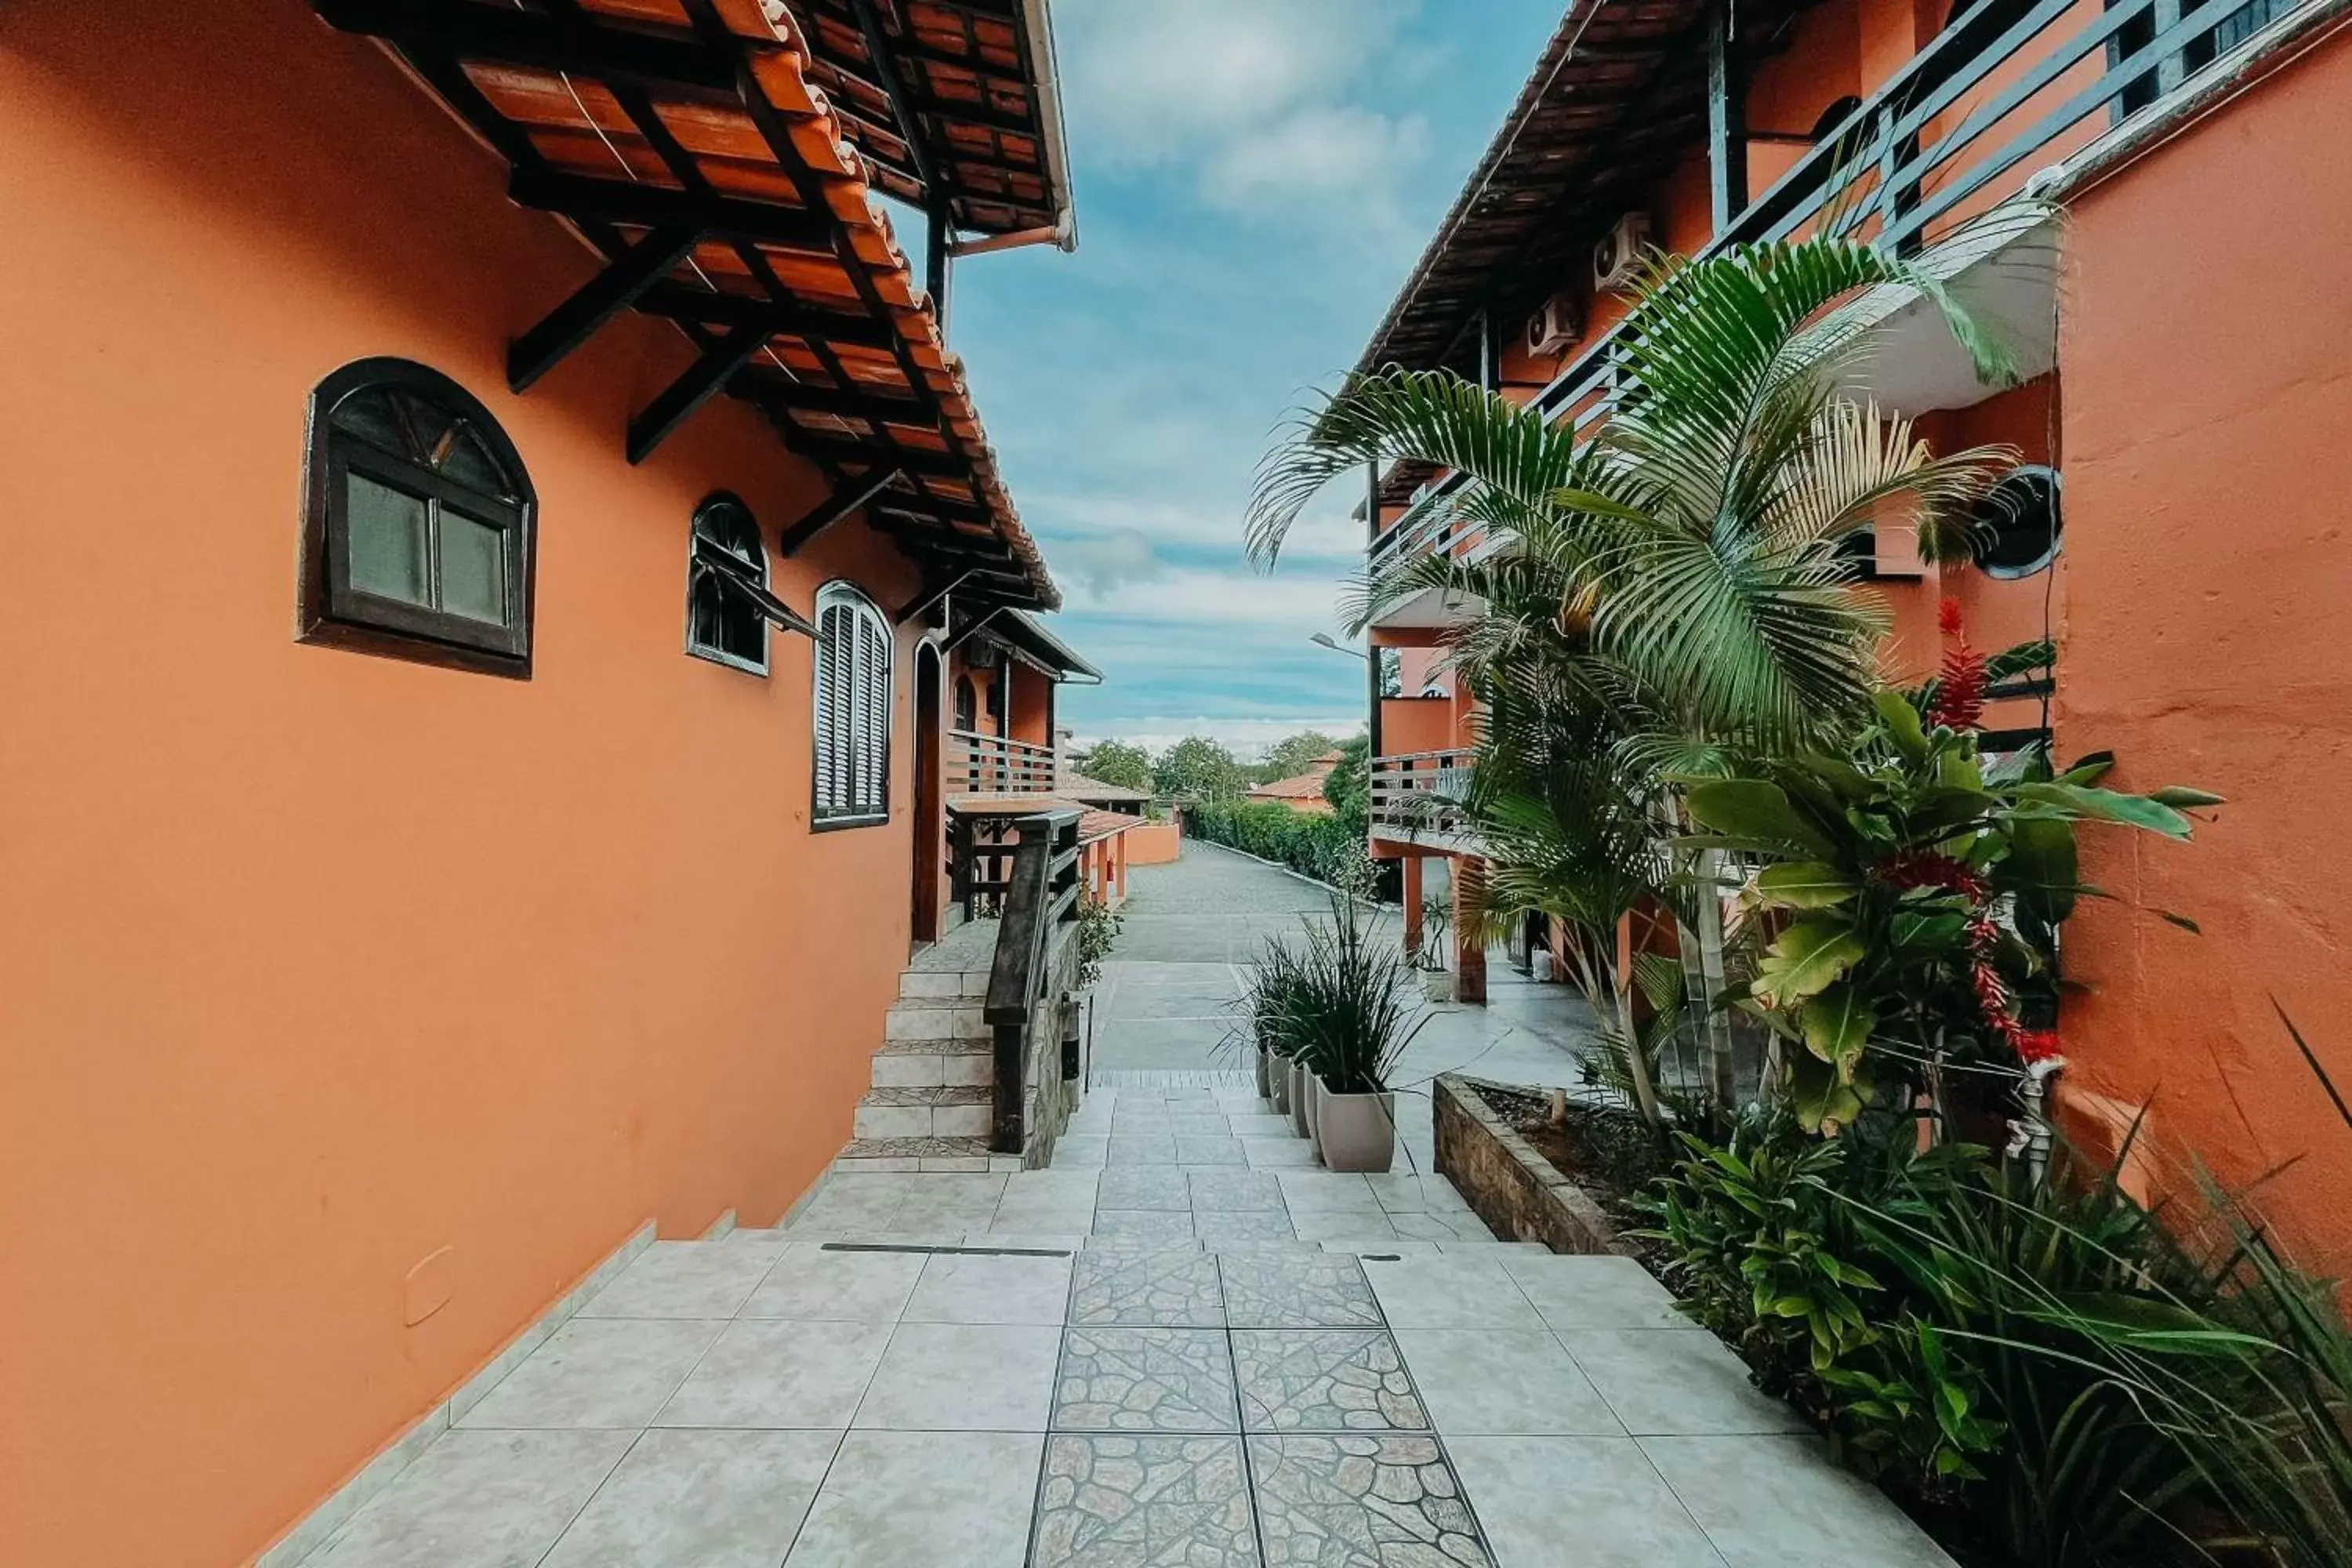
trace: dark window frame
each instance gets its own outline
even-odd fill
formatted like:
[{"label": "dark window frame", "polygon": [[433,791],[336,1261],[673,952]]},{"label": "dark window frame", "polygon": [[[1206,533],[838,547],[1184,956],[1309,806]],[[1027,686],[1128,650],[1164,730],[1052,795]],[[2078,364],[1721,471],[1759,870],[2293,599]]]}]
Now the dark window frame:
[{"label": "dark window frame", "polygon": [[[770,589],[770,567],[764,534],[754,512],[734,493],[721,490],[706,497],[696,508],[690,523],[685,638],[685,651],[692,657],[765,679],[771,667],[768,630],[771,618],[760,602]],[[756,630],[759,653],[756,658],[737,652],[720,643],[706,643],[697,638],[698,598],[707,593],[721,601],[721,612],[745,616]],[[758,559],[747,558],[716,536],[716,521],[729,512],[740,513]]]},{"label": "dark window frame", "polygon": [[[895,736],[897,654],[896,629],[887,613],[864,590],[845,579],[821,584],[814,601],[815,632],[812,658],[812,738],[811,828],[813,832],[885,826],[891,818],[890,784]],[[824,689],[836,651],[829,648],[824,631],[829,614],[845,611],[851,629],[853,663],[842,687],[852,705],[845,723],[851,753],[832,763],[856,781],[878,778],[878,794],[827,806],[824,787],[830,751],[825,723]],[[858,700],[859,677],[864,672],[863,640],[856,632],[868,618],[880,634],[884,665],[879,695],[882,710],[877,757],[863,754]]]},{"label": "dark window frame", "polygon": [[[526,466],[495,416],[458,383],[429,366],[393,356],[357,360],[331,373],[314,386],[308,401],[304,443],[306,479],[299,601],[299,641],[518,679],[531,678],[538,505]],[[352,474],[428,502],[428,529],[444,510],[499,531],[507,622],[496,624],[357,588],[351,581],[348,485]],[[375,444],[333,422],[334,411],[352,395],[376,387],[436,405],[478,441],[516,493],[497,498]],[[437,552],[428,555],[427,567],[437,582],[440,562]]]}]

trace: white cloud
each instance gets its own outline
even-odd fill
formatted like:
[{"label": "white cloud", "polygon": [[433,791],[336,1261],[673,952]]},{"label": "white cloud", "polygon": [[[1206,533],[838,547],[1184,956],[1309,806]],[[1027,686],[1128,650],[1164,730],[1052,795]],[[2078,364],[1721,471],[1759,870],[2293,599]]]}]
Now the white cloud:
[{"label": "white cloud", "polygon": [[[1244,574],[1170,568],[1158,577],[1125,583],[1103,590],[1079,583],[1066,595],[1068,609],[1131,621],[1181,623],[1209,628],[1235,625],[1293,632],[1300,637],[1334,625],[1339,575],[1300,573],[1268,577]],[[1056,546],[1057,554],[1066,556],[1067,546]]]},{"label": "white cloud", "polygon": [[1107,595],[1128,584],[1156,582],[1168,575],[1168,566],[1155,555],[1150,537],[1138,529],[1119,529],[1098,534],[1057,539],[1052,544],[1052,571],[1090,596]]},{"label": "white cloud", "polygon": [[1343,195],[1385,208],[1395,174],[1426,153],[1427,128],[1417,114],[1398,120],[1346,100],[1391,48],[1415,5],[1409,0],[1066,0],[1057,10],[1058,44],[1074,134],[1107,169],[1187,166],[1197,169],[1203,203],[1225,210],[1280,216],[1284,200]]}]

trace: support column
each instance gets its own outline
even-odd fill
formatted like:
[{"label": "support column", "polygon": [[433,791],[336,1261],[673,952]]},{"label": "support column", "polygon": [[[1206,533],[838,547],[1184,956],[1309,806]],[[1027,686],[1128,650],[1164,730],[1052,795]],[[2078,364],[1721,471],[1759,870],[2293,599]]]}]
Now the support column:
[{"label": "support column", "polygon": [[1486,883],[1486,862],[1475,857],[1462,857],[1453,863],[1454,944],[1456,952],[1457,1001],[1482,1005],[1487,1002],[1486,946],[1473,934]]},{"label": "support column", "polygon": [[1402,864],[1402,897],[1403,907],[1403,946],[1408,960],[1418,953],[1424,939],[1423,910],[1423,856],[1413,855],[1403,858]]},{"label": "support column", "polygon": [[1707,14],[1708,114],[1712,234],[1720,237],[1748,203],[1748,174],[1745,100],[1746,88],[1737,47],[1737,23],[1732,0],[1713,0]]}]

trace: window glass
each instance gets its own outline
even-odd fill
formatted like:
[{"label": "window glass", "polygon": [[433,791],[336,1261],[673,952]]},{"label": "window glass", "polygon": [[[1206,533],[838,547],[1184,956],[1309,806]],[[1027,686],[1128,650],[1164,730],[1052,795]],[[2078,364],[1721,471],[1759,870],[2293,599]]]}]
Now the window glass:
[{"label": "window glass", "polygon": [[505,543],[503,531],[446,509],[441,513],[442,607],[451,613],[500,625],[507,617],[504,570]]},{"label": "window glass", "polygon": [[429,604],[428,503],[358,473],[349,474],[347,489],[349,571],[352,584],[357,590],[420,605]]},{"label": "window glass", "polygon": [[[755,517],[739,499],[723,493],[707,499],[696,511],[690,529],[687,644],[688,653],[764,675],[768,654],[768,622],[760,602],[745,589],[765,590],[769,584],[765,546]],[[715,544],[725,555],[714,560],[705,549]]]}]

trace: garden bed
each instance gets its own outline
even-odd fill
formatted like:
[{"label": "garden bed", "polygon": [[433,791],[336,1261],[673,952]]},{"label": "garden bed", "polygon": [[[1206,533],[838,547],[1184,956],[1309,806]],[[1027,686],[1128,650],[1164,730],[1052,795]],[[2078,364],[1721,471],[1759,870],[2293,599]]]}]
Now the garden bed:
[{"label": "garden bed", "polygon": [[[1620,1232],[1635,1215],[1625,1201],[1632,1188],[1613,1188],[1597,1174],[1615,1163],[1610,1151],[1619,1145],[1599,1116],[1577,1117],[1573,1111],[1597,1111],[1597,1107],[1574,1106],[1564,1142],[1559,1130],[1542,1126],[1549,1100],[1536,1092],[1449,1073],[1433,1084],[1436,1165],[1487,1225],[1506,1239],[1539,1241],[1560,1253],[1639,1255],[1640,1247]],[[1538,1143],[1538,1136],[1559,1151]]]}]

